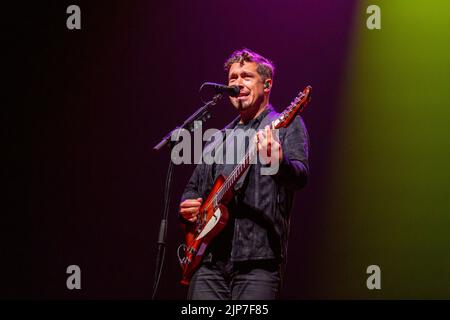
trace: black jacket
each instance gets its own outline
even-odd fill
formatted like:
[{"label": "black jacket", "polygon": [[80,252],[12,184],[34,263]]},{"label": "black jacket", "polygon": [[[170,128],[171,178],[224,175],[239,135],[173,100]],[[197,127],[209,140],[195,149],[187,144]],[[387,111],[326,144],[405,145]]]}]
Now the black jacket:
[{"label": "black jacket", "polygon": [[[306,184],[308,175],[308,159],[309,139],[305,124],[298,115],[288,128],[279,128],[279,138],[282,146],[283,156],[277,173],[273,175],[261,175],[260,171],[262,166],[259,162],[251,166],[246,175],[239,180],[235,187],[235,196],[228,206],[230,218],[226,228],[215,238],[209,247],[209,254],[205,255],[204,262],[213,259],[230,259],[235,262],[241,261],[268,259],[283,259],[286,255],[290,221],[290,213],[293,202],[294,191],[301,188]],[[188,183],[182,196],[182,200],[207,197],[217,176],[225,171],[231,171],[226,165],[208,165],[204,163],[197,165]],[[269,105],[266,110],[246,125],[244,129],[261,129],[279,116]],[[235,118],[225,129],[236,128],[239,118]]]}]

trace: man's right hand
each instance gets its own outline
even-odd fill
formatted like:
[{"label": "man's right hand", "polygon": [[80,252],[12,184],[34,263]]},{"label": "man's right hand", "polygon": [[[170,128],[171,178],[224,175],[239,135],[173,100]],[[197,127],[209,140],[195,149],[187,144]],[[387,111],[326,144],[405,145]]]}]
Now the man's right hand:
[{"label": "man's right hand", "polygon": [[184,219],[192,223],[196,221],[197,220],[197,216],[199,212],[199,209],[202,203],[202,198],[198,198],[196,199],[189,199],[185,200],[180,204],[180,208],[179,213]]}]

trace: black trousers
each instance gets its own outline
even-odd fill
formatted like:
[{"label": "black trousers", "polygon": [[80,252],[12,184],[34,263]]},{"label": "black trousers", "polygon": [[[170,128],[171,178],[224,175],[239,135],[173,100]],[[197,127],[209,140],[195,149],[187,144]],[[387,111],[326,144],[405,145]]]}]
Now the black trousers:
[{"label": "black trousers", "polygon": [[188,292],[188,300],[272,300],[277,298],[281,284],[281,274],[280,263],[275,260],[263,260],[265,261],[227,262],[218,261],[203,263],[192,277]]}]

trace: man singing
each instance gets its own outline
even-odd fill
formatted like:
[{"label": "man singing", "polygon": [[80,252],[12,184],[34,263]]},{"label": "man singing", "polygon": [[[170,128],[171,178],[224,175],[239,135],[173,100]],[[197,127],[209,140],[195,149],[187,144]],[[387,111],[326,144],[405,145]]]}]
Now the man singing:
[{"label": "man singing", "polygon": [[[282,128],[275,132],[269,129],[269,124],[279,116],[270,104],[269,99],[273,84],[274,66],[271,61],[247,48],[233,53],[225,63],[225,70],[228,74],[228,85],[240,87],[239,95],[229,100],[240,115],[225,128],[245,133],[252,129],[257,132],[254,141],[257,146],[258,154],[264,159],[250,166],[247,172],[234,187],[234,196],[228,204],[229,218],[227,225],[209,245],[200,266],[192,276],[188,292],[188,299],[201,299],[205,300],[276,299],[279,293],[286,259],[291,210],[295,191],[306,185],[308,174],[308,147],[309,141],[306,126],[299,115],[287,128]],[[198,164],[183,193],[179,211],[182,220],[187,224],[195,223],[202,201],[207,197],[216,178],[222,174],[226,176],[232,171],[236,163],[215,163],[209,164],[204,163]],[[276,164],[278,170],[273,174],[261,174],[264,168]]]}]

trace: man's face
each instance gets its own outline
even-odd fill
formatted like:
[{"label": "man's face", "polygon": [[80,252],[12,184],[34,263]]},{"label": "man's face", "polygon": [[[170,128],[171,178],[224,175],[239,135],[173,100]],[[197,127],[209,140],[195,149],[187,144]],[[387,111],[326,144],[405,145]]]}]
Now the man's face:
[{"label": "man's face", "polygon": [[255,108],[259,108],[264,99],[264,84],[263,80],[257,71],[257,64],[254,62],[244,62],[244,64],[236,63],[232,64],[229,71],[228,82],[228,86],[237,85],[240,89],[240,93],[238,97],[230,97],[230,101],[239,112],[248,111]]}]

